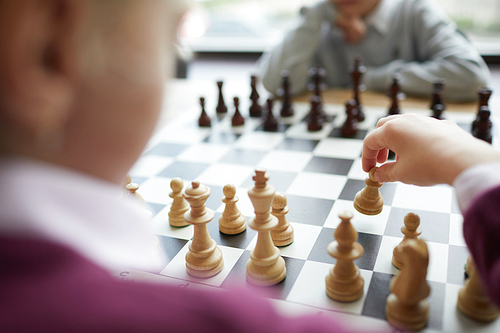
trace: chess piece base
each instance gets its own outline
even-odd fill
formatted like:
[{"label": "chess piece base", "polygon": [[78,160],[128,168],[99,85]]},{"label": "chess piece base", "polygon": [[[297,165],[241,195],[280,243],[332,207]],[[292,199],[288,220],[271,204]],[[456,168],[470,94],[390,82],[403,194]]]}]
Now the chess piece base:
[{"label": "chess piece base", "polygon": [[289,224],[287,228],[284,230],[278,230],[279,227],[271,231],[271,235],[273,242],[274,245],[278,247],[282,247],[290,245],[294,240],[294,231],[293,227]]},{"label": "chess piece base", "polygon": [[181,219],[177,219],[169,218],[169,224],[173,227],[180,228],[185,227],[189,225],[184,219],[184,217],[181,221]]},{"label": "chess piece base", "polygon": [[404,330],[410,330],[415,331],[420,330],[427,325],[429,314],[429,302],[425,299],[421,301],[416,305],[412,306],[407,306],[399,302],[396,295],[391,293],[387,298],[386,309],[386,317],[390,324],[399,329]]},{"label": "chess piece base", "polygon": [[481,297],[473,297],[465,291],[465,287],[462,287],[459,292],[457,303],[458,309],[466,316],[474,320],[484,322],[490,322],[495,320],[500,316],[500,312],[485,296]]},{"label": "chess piece base", "polygon": [[224,234],[230,235],[234,235],[239,234],[245,231],[247,226],[246,225],[246,220],[244,216],[240,214],[240,217],[236,220],[232,221],[231,223],[227,223],[221,222],[222,216],[219,220],[219,231]]},{"label": "chess piece base", "polygon": [[355,197],[354,204],[354,208],[359,212],[366,215],[377,215],[382,211],[384,202],[383,197],[379,196],[376,200],[367,200],[363,195],[363,189],[358,192]]},{"label": "chess piece base", "polygon": [[335,275],[334,268],[330,268],[330,273],[326,276],[325,280],[326,288],[326,292],[329,297],[337,301],[344,302],[351,302],[356,300],[360,298],[363,294],[364,290],[364,280],[361,276],[358,268],[356,268],[356,274],[351,278],[347,280],[344,280]]},{"label": "chess piece base", "polygon": [[396,259],[397,258],[393,255],[392,259],[392,263],[397,269],[401,270],[403,267],[403,263]]},{"label": "chess piece base", "polygon": [[284,260],[279,254],[279,250],[275,256],[263,259],[252,258],[253,250],[246,265],[246,277],[248,282],[254,285],[259,286],[269,286],[274,285],[280,282],[285,278],[286,274],[286,268]]},{"label": "chess piece base", "polygon": [[190,251],[186,254],[186,269],[188,274],[195,277],[202,278],[207,278],[213,276],[217,274],[222,270],[223,266],[223,257],[222,252],[216,245],[214,240],[214,245],[210,248],[204,251],[195,253]]}]

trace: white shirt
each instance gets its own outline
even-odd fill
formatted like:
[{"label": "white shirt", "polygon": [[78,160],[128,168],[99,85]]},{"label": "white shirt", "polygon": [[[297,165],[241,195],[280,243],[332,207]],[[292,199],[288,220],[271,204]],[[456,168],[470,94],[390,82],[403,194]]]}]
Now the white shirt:
[{"label": "white shirt", "polygon": [[158,271],[165,258],[159,251],[154,241],[154,235],[148,221],[150,216],[141,203],[125,194],[119,185],[106,182],[87,175],[38,161],[19,157],[8,157],[0,156],[0,234],[7,236],[39,239],[57,243],[72,249],[96,263],[108,269],[133,268],[148,271]]}]

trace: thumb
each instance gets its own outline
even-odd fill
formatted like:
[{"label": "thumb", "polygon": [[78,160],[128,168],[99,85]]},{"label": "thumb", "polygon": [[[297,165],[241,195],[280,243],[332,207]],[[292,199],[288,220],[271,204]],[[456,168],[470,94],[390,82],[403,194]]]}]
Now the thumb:
[{"label": "thumb", "polygon": [[378,182],[392,182],[400,180],[396,176],[398,166],[397,162],[390,162],[392,163],[387,163],[380,166],[377,170],[374,175]]}]

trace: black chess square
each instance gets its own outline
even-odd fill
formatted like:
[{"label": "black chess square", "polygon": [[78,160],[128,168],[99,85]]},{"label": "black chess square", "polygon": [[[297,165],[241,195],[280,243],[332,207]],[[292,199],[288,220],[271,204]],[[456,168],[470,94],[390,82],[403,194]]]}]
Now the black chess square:
[{"label": "black chess square", "polygon": [[304,171],[309,172],[314,172],[330,174],[343,175],[347,175],[353,163],[353,160],[349,159],[334,158],[314,156],[307,165],[304,169]]},{"label": "black chess square", "polygon": [[185,246],[188,241],[189,240],[180,239],[161,235],[157,235],[161,247],[166,254],[169,260],[175,257],[181,249]]},{"label": "black chess square", "polygon": [[222,215],[222,213],[215,213],[215,217],[211,222],[207,224],[207,227],[211,236],[216,242],[219,245],[243,249],[247,248],[250,243],[253,239],[256,236],[257,232],[249,227],[248,226],[248,222],[250,219],[250,217],[246,217],[247,229],[241,233],[236,235],[227,235],[220,232],[219,227],[219,219]]},{"label": "black chess square", "polygon": [[237,140],[241,135],[240,134],[232,133],[227,133],[215,131],[212,131],[209,136],[202,141],[209,143],[226,144],[231,144]]},{"label": "black chess square", "polygon": [[[296,177],[298,173],[284,171],[270,170],[266,170],[270,180],[269,183],[274,186],[277,192],[285,192]],[[252,188],[255,184],[254,180],[252,179],[254,175],[252,175],[245,180],[241,186],[245,188]]]},{"label": "black chess square", "polygon": [[[337,138],[341,138],[343,137],[341,133],[341,127],[335,127],[330,133],[328,136],[328,137]],[[356,139],[358,139],[363,140],[365,137],[367,133],[367,130],[365,130],[359,129],[354,137],[351,138]]]},{"label": "black chess square", "polygon": [[289,208],[289,212],[286,216],[288,221],[319,226],[323,226],[334,204],[334,200],[306,197],[291,195],[287,195],[287,204]]},{"label": "black chess square", "polygon": [[282,142],[276,149],[288,150],[299,151],[311,152],[314,150],[316,146],[319,142],[319,140],[298,139],[290,138],[285,138]]}]

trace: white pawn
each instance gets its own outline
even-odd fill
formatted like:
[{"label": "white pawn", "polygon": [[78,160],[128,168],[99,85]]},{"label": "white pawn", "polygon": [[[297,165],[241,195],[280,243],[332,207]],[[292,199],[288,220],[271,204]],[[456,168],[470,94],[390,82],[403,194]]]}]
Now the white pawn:
[{"label": "white pawn", "polygon": [[379,190],[382,184],[376,180],[374,175],[378,167],[373,167],[369,172],[369,176],[365,180],[366,187],[361,190],[355,195],[354,203],[354,208],[361,213],[367,215],[377,215],[382,211],[384,202]]},{"label": "white pawn", "polygon": [[128,183],[125,187],[129,194],[129,196],[134,198],[140,202],[141,204],[145,205],[145,201],[143,197],[136,191],[139,189],[139,185],[136,183]]},{"label": "white pawn", "polygon": [[169,224],[175,227],[183,227],[189,225],[184,219],[184,215],[189,209],[189,204],[184,198],[182,194],[182,190],[184,185],[181,178],[176,177],[170,181],[170,186],[173,191],[168,194],[173,200],[170,210],[168,214]]},{"label": "white pawn", "polygon": [[402,252],[398,249],[408,241],[412,239],[416,239],[422,232],[419,226],[420,222],[420,219],[418,215],[413,213],[408,213],[404,219],[404,226],[400,229],[404,236],[403,240],[394,248],[392,262],[395,267],[402,270],[403,265]]},{"label": "white pawn", "polygon": [[236,187],[232,184],[226,184],[223,189],[223,193],[225,197],[221,200],[225,203],[225,207],[221,217],[219,219],[219,228],[220,232],[226,234],[233,235],[241,233],[246,230],[246,220],[237,207],[236,204],[239,199],[236,195]]},{"label": "white pawn", "polygon": [[293,227],[286,218],[286,215],[289,211],[287,204],[287,199],[284,193],[279,192],[275,194],[272,204],[272,210],[271,214],[275,216],[278,220],[278,226],[274,229],[271,232],[272,239],[275,246],[282,247],[289,245],[294,241],[294,231]]}]

